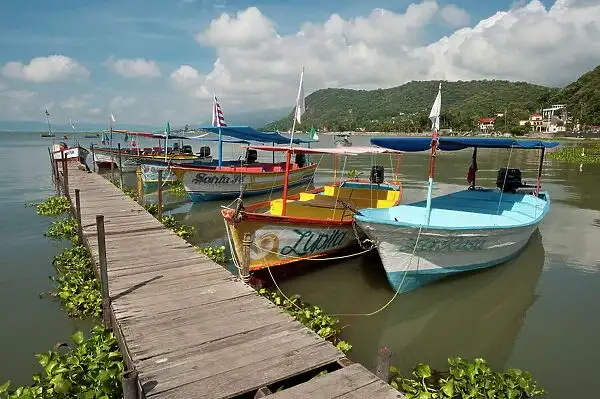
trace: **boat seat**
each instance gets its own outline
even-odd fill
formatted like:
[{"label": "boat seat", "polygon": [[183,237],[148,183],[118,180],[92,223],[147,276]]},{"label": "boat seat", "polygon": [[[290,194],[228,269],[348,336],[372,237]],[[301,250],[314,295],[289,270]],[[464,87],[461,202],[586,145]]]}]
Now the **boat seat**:
[{"label": "boat seat", "polygon": [[335,186],[324,186],[323,196],[327,196],[336,197],[340,199],[345,199],[391,200],[394,202],[398,201],[401,192],[398,190],[389,190],[371,189],[367,187],[363,188],[350,188]]}]

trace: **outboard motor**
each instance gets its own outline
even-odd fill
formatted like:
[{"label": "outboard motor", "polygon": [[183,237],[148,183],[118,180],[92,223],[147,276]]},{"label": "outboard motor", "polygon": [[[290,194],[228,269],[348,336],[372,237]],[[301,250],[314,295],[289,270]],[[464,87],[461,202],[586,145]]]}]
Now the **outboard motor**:
[{"label": "outboard motor", "polygon": [[248,148],[246,151],[246,163],[249,164],[255,163],[257,160],[257,150]]},{"label": "outboard motor", "polygon": [[179,143],[177,142],[173,142],[173,149],[174,151],[178,151],[179,149]]},{"label": "outboard motor", "polygon": [[303,153],[297,153],[295,156],[295,163],[297,164],[298,168],[301,168],[305,166],[306,164],[305,154]]},{"label": "outboard motor", "polygon": [[191,145],[183,145],[182,148],[182,153],[187,154],[193,154],[193,150]]},{"label": "outboard motor", "polygon": [[370,177],[370,182],[374,184],[382,184],[384,181],[384,167],[382,166],[376,165],[372,167]]},{"label": "outboard motor", "polygon": [[210,147],[208,146],[201,146],[198,154],[201,158],[205,158],[210,157],[211,153]]},{"label": "outboard motor", "polygon": [[522,177],[520,169],[514,168],[500,168],[498,171],[496,184],[498,188],[504,192],[516,192],[517,189],[523,186],[522,181]]}]

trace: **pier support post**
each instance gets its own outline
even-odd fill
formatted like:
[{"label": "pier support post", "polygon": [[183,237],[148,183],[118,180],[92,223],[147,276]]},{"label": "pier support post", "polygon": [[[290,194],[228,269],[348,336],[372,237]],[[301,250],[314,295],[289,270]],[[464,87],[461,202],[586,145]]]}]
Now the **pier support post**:
[{"label": "pier support post", "polygon": [[144,194],[142,176],[141,166],[137,166],[139,167],[136,169],[137,187],[137,192],[138,204],[142,206],[144,206]]},{"label": "pier support post", "polygon": [[48,151],[50,163],[52,175],[52,180],[55,185],[56,182],[55,169],[54,165],[53,158],[50,148],[48,148]]},{"label": "pier support post", "polygon": [[242,244],[242,252],[241,263],[239,272],[240,274],[240,278],[246,283],[248,283],[250,275],[249,276],[250,254],[250,247],[252,242],[252,238],[250,233],[244,233]]},{"label": "pier support post", "polygon": [[391,360],[392,354],[389,348],[383,345],[378,351],[376,365],[376,370],[375,374],[386,383],[389,383],[390,377],[390,370]]},{"label": "pier support post", "polygon": [[92,143],[90,144],[90,148],[92,155],[92,162],[93,170],[94,174],[96,172],[95,155],[94,144]]},{"label": "pier support post", "polygon": [[106,247],[105,236],[104,215],[97,215],[96,218],[97,233],[99,257],[100,274],[102,298],[103,298],[102,305],[102,316],[104,325],[108,328],[111,324],[110,317],[110,300],[108,282],[107,264]]},{"label": "pier support post", "polygon": [[121,145],[122,144],[118,143],[118,161],[119,169],[120,185],[120,189],[123,190],[123,177],[122,160],[121,149]]},{"label": "pier support post", "polygon": [[158,209],[157,214],[158,221],[162,219],[162,208],[163,198],[162,193],[163,195],[162,188],[163,178],[162,174],[163,170],[159,170],[158,173],[158,182],[157,201],[157,205]]},{"label": "pier support post", "polygon": [[68,167],[66,157],[64,151],[62,153],[62,159],[63,179],[63,185],[64,195],[70,198],[69,188],[68,177]]},{"label": "pier support post", "polygon": [[139,395],[138,394],[138,372],[135,370],[128,370],[123,373],[122,380],[123,395],[123,399],[138,399]]},{"label": "pier support post", "polygon": [[79,189],[75,189],[75,215],[77,222],[78,234],[81,240],[83,240],[83,234],[81,218],[81,214],[80,195],[80,191]]}]

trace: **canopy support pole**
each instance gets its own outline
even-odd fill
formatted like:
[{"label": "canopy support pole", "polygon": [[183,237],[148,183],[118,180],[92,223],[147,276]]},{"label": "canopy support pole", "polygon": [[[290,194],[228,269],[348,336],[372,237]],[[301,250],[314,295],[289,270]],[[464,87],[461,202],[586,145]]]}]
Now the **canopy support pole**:
[{"label": "canopy support pole", "polygon": [[218,166],[219,168],[222,167],[222,157],[223,145],[221,127],[219,122],[218,131]]},{"label": "canopy support pole", "polygon": [[282,201],[283,199],[282,208],[282,216],[286,216],[287,201],[288,193],[289,177],[290,169],[291,151],[289,150],[287,151],[286,152],[286,162],[284,179],[283,196]]},{"label": "canopy support pole", "polygon": [[541,178],[545,153],[545,146],[541,148],[540,160],[539,164],[537,180],[536,185],[536,190],[535,194],[538,198],[541,187]]},{"label": "canopy support pole", "polygon": [[432,141],[431,148],[429,171],[428,188],[426,206],[426,211],[427,217],[426,224],[429,225],[431,213],[431,206],[433,186],[435,171],[436,159],[437,141],[438,143],[437,136],[437,132],[438,131],[434,132],[434,137]]}]

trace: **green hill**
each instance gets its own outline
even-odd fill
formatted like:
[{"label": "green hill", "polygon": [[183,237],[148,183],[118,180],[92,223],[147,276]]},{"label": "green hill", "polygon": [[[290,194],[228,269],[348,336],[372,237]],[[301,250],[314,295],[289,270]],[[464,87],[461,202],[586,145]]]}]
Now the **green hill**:
[{"label": "green hill", "polygon": [[[428,114],[437,92],[439,81],[413,81],[394,88],[373,90],[329,89],[321,89],[306,97],[306,112],[303,116],[303,124],[297,128],[306,130],[312,127],[334,131],[348,131],[363,128],[369,131],[416,131],[428,128]],[[481,117],[493,116],[508,111],[507,127],[518,125],[518,120],[527,119],[530,113],[537,111],[560,93],[558,89],[521,82],[513,82],[497,80],[472,81],[442,82],[442,128],[450,127],[456,130],[468,131],[474,129],[477,120]],[[292,112],[287,117],[264,126],[266,130],[290,130],[292,122]],[[497,124],[501,126],[505,124],[503,117],[497,119]]]},{"label": "green hill", "polygon": [[552,97],[552,103],[558,103],[567,104],[567,110],[573,117],[575,123],[579,122],[585,124],[600,125],[600,65],[594,69],[582,75],[579,79],[560,90]]}]

